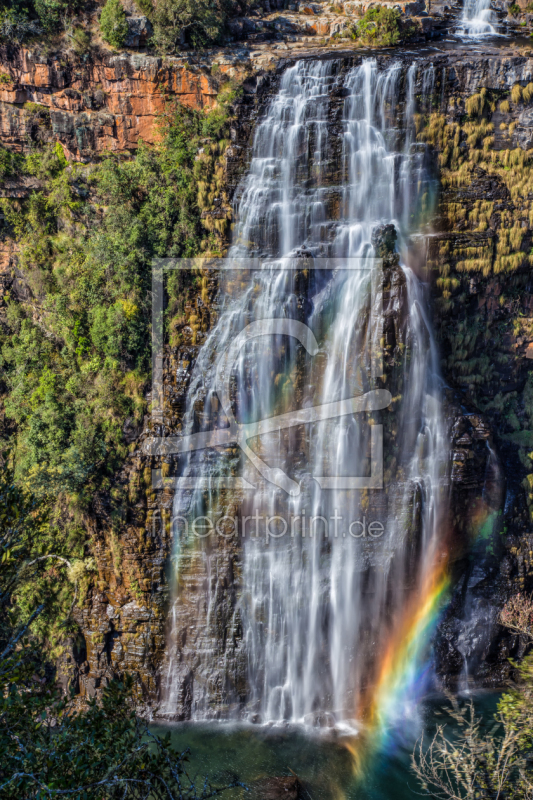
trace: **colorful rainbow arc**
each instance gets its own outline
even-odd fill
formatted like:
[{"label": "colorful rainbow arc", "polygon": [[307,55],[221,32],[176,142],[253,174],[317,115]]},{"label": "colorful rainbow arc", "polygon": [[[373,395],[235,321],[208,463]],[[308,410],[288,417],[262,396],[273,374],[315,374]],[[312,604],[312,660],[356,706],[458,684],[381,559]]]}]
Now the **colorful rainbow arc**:
[{"label": "colorful rainbow arc", "polygon": [[[402,721],[409,706],[413,708],[420,700],[427,686],[429,647],[449,598],[451,582],[449,571],[451,549],[449,535],[444,535],[443,540],[430,546],[421,582],[413,591],[400,616],[395,619],[379,661],[376,680],[359,702],[355,717],[364,721],[365,725],[362,735],[348,741],[346,745],[354,759],[354,767],[357,773],[363,772],[374,754],[386,750],[393,743],[395,727]],[[471,511],[471,544],[478,539],[488,538],[493,529],[496,511],[483,501],[477,503]]]}]

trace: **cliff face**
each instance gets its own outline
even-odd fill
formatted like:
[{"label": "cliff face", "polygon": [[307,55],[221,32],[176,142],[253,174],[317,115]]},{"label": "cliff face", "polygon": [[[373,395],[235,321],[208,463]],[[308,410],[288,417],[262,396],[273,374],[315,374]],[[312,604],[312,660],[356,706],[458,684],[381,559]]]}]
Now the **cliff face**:
[{"label": "cliff face", "polygon": [[[533,58],[518,53],[502,56],[499,50],[483,56],[459,50],[420,58],[419,77],[433,67],[435,79],[430,112],[418,124],[419,138],[427,144],[439,193],[436,228],[412,256],[431,284],[447,389],[447,407],[454,452],[452,479],[453,524],[458,538],[472,537],[475,500],[484,495],[497,516],[497,547],[480,538],[475,564],[460,558],[456,565],[458,589],[438,637],[438,667],[445,681],[456,686],[468,665],[471,675],[491,686],[500,683],[508,670],[508,656],[522,651],[517,637],[504,636],[496,623],[497,605],[517,589],[531,589],[533,480],[528,451],[533,449],[533,410],[523,400],[533,351],[533,287],[529,284],[531,236],[529,156],[522,156],[533,143]],[[161,677],[169,666],[164,661],[170,586],[172,485],[152,489],[152,470],[172,475],[172,459],[145,457],[141,446],[148,436],[162,433],[147,416],[143,430],[124,427],[124,439],[135,446],[115,484],[127,487],[130,500],[124,520],[114,526],[106,497],[96,498],[92,514],[92,541],[99,572],[83,607],[75,612],[84,640],[71,643],[59,669],[65,683],[71,682],[84,696],[94,696],[114,674],[129,672],[138,677],[139,701],[157,702],[161,695]],[[157,118],[170,98],[199,110],[215,105],[220,78],[204,65],[140,55],[108,55],[84,61],[77,58],[45,59],[22,50],[2,53],[0,68],[7,77],[0,92],[0,141],[8,148],[23,151],[34,141],[60,141],[68,158],[90,162],[106,151],[134,150],[141,139],[149,144],[157,140]],[[213,551],[189,553],[181,562],[180,576],[179,636],[170,654],[179,677],[177,716],[189,718],[197,696],[209,694],[216,715],[231,698],[245,698],[245,665],[238,612],[240,554],[236,545],[217,538]],[[225,185],[230,195],[246,162],[253,126],[288,60],[286,52],[268,54],[278,65],[270,72],[241,58],[239,50],[218,59],[220,72],[244,82],[244,94],[236,107],[237,117],[225,159]],[[180,427],[190,375],[201,344],[216,314],[216,284],[202,285],[188,302],[180,343],[165,352],[166,403],[163,424],[168,434]],[[386,288],[389,313],[390,361],[402,341],[401,308],[405,301],[400,273],[391,268]],[[479,110],[472,128],[464,120],[476,96]],[[398,56],[410,64],[414,56],[397,53],[377,57],[383,64]],[[16,255],[5,258],[5,270],[12,269]],[[208,585],[216,608],[207,608]],[[346,54],[345,67],[360,57]],[[18,185],[12,193],[32,189]]]},{"label": "cliff face", "polygon": [[[176,100],[188,107],[200,110],[211,108],[216,100],[220,78],[216,80],[206,67],[191,66],[183,59],[173,58],[163,59],[146,55],[100,53],[83,60],[71,53],[65,57],[47,58],[23,48],[13,51],[4,50],[0,56],[0,67],[3,78],[0,91],[0,139],[7,147],[20,151],[27,149],[31,142],[60,141],[67,157],[76,161],[90,161],[103,152],[135,150],[140,140],[150,144],[158,138],[157,121],[169,102]],[[242,79],[245,71],[238,61],[230,57],[219,66],[218,74]]]}]

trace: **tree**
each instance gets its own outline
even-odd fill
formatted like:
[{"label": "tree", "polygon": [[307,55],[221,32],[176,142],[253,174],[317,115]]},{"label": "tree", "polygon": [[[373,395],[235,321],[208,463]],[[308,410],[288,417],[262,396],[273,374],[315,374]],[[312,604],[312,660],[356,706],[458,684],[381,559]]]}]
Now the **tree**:
[{"label": "tree", "polygon": [[54,687],[41,685],[36,677],[18,670],[17,680],[4,681],[4,692],[0,697],[0,746],[2,754],[0,765],[0,798],[7,800],[18,797],[28,800],[66,796],[78,800],[92,797],[105,800],[206,800],[236,786],[243,786],[235,776],[229,776],[225,786],[212,786],[206,777],[199,785],[187,774],[189,751],[180,752],[173,747],[169,733],[162,737],[153,734],[145,722],[136,716],[131,699],[132,681],[127,676],[123,682],[114,681],[105,689],[100,705],[91,700],[87,709],[79,713]]},{"label": "tree", "polygon": [[218,40],[224,28],[225,22],[232,5],[231,0],[158,0],[153,18],[154,26],[154,43],[161,52],[170,53],[175,52],[178,44],[190,43],[196,48]]},{"label": "tree", "polygon": [[0,479],[0,745],[0,800],[11,800],[15,797],[33,800],[66,796],[75,800],[85,800],[90,797],[100,800],[206,800],[229,788],[243,785],[231,774],[224,786],[212,786],[207,779],[198,786],[187,774],[188,751],[179,752],[172,745],[170,735],[156,737],[136,714],[132,698],[132,679],[127,676],[105,688],[100,704],[92,701],[81,711],[60,690],[44,661],[43,643],[35,632],[38,619],[56,607],[51,596],[34,597],[30,612],[24,617],[24,609],[17,608],[16,597],[26,583],[33,581],[37,569],[51,560],[73,567],[67,559],[55,553],[32,557],[40,544],[40,520],[31,501],[21,496],[4,471]]},{"label": "tree", "polygon": [[128,27],[124,9],[120,0],[107,0],[106,4],[103,9],[100,16],[100,28],[103,39],[114,47],[119,48],[123,47],[128,33]]}]

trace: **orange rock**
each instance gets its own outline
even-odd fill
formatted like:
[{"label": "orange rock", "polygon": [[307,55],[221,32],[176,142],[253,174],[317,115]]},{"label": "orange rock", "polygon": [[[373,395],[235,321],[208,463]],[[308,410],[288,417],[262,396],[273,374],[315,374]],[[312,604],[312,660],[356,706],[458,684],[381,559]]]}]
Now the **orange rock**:
[{"label": "orange rock", "polygon": [[[17,87],[0,91],[0,141],[12,149],[25,150],[31,129],[30,114],[14,105],[32,100],[50,108],[52,116],[48,136],[62,143],[68,158],[90,161],[95,151],[135,149],[140,138],[149,143],[158,141],[157,116],[164,111],[168,99],[174,98],[187,107],[199,110],[212,108],[216,104],[217,87],[213,79],[202,71],[194,71],[173,60],[163,63],[162,59],[138,54],[105,55],[102,60],[84,64],[76,60],[66,65],[51,59],[44,64],[31,52],[22,47],[8,65],[19,78]],[[220,71],[235,76],[244,75],[244,67],[224,63]],[[104,125],[102,114],[107,120]]]}]

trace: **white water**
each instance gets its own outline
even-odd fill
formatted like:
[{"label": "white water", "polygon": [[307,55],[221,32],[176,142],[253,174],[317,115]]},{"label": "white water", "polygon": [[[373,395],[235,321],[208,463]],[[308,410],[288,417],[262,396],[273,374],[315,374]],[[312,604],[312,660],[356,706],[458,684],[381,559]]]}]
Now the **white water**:
[{"label": "white water", "polygon": [[493,24],[494,20],[494,15],[491,9],[491,0],[464,0],[463,15],[460,24],[461,30],[467,35],[473,37],[496,35],[497,31]]},{"label": "white water", "polygon": [[[247,460],[242,474],[259,488],[241,503],[240,515],[277,516],[287,520],[317,517],[313,535],[289,534],[278,539],[247,535],[244,541],[241,600],[225,638],[229,643],[242,624],[242,644],[228,645],[212,665],[230,713],[247,713],[261,720],[334,721],[352,725],[360,693],[370,678],[388,634],[393,612],[400,610],[430,567],[444,524],[448,454],[441,404],[438,359],[427,314],[423,288],[407,264],[405,244],[429,185],[424,170],[424,149],[415,144],[413,125],[417,79],[423,105],[429,105],[435,77],[430,69],[421,80],[415,63],[405,73],[399,63],[380,73],[373,58],[342,76],[337,62],[301,62],[285,71],[277,94],[256,131],[251,166],[237,194],[237,225],[232,257],[259,255],[267,261],[248,289],[227,304],[199,356],[189,393],[185,430],[192,431],[197,400],[204,400],[204,416],[214,421],[212,380],[217,358],[247,324],[256,319],[299,319],[311,328],[320,346],[316,359],[306,356],[291,337],[277,335],[244,346],[234,369],[236,417],[256,421],[291,409],[330,403],[383,386],[375,372],[375,351],[382,335],[383,314],[394,316],[406,346],[395,385],[387,386],[397,399],[395,447],[387,445],[388,410],[374,415],[374,421],[385,424],[386,480],[385,490],[321,489],[312,476],[362,476],[367,473],[370,437],[369,415],[352,415],[263,436],[253,447],[269,465],[283,469],[302,489],[293,497],[262,480]],[[391,300],[380,295],[372,301],[369,271],[315,271],[305,284],[283,259],[296,255],[368,259],[373,256],[372,231],[384,223],[395,224],[403,263],[394,280],[403,286]],[[179,594],[173,608],[166,711],[172,713],[183,694],[184,676],[180,666],[179,632],[184,626]],[[204,635],[199,638],[198,651],[216,628],[221,556],[207,549],[202,555],[208,577]],[[228,499],[213,488],[206,502],[205,492],[176,492],[174,513],[194,515],[213,509],[230,514]],[[236,466],[235,456],[218,457],[199,455],[190,458],[182,474],[216,475]],[[236,650],[246,655],[247,703],[236,712],[235,676],[227,674]],[[363,519],[380,521],[386,533],[377,540],[348,536],[348,524]],[[193,717],[208,717],[212,694],[207,681],[194,686]],[[338,134],[332,136],[328,115],[334,90],[342,87],[345,96]],[[402,80],[406,87],[406,102],[401,108],[397,100]]]}]

